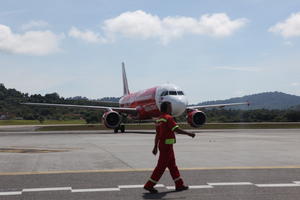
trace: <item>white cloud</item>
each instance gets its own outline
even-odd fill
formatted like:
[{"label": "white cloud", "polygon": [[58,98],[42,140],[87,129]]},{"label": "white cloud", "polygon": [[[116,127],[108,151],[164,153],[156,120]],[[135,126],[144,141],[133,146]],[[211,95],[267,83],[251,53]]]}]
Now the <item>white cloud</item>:
[{"label": "white cloud", "polygon": [[294,45],[291,41],[284,41],[283,45],[291,47]]},{"label": "white cloud", "polygon": [[256,67],[237,67],[225,66],[221,66],[219,67],[215,67],[215,69],[227,70],[234,71],[238,71],[253,72],[258,72],[263,70],[262,68]]},{"label": "white cloud", "polygon": [[75,27],[72,27],[69,32],[69,36],[75,38],[83,40],[90,43],[105,43],[106,41],[106,39],[101,36],[101,35],[89,30],[81,31]]},{"label": "white cloud", "polygon": [[231,35],[246,24],[248,20],[243,18],[232,20],[228,17],[226,13],[207,14],[203,15],[198,19],[190,17],[179,16],[171,17],[171,16],[163,18],[145,12],[141,10],[139,10],[132,12],[125,12],[116,17],[104,21],[102,28],[103,33],[107,37],[105,39],[95,32],[89,31],[80,31],[76,28],[72,28],[69,33],[72,37],[83,39],[89,42],[113,41],[118,36],[137,39],[158,39],[164,44],[188,34],[200,35],[204,35],[216,37],[225,37]]},{"label": "white cloud", "polygon": [[49,27],[49,24],[46,22],[42,20],[33,20],[29,22],[30,23],[24,24],[22,25],[21,29],[24,30],[28,30],[34,28],[44,28]]},{"label": "white cloud", "polygon": [[299,13],[293,14],[291,14],[289,18],[282,22],[280,22],[273,26],[269,28],[269,31],[275,33],[279,34],[285,38],[294,37],[300,36],[300,11]]},{"label": "white cloud", "polygon": [[59,46],[59,41],[64,37],[61,35],[57,35],[49,31],[28,31],[22,34],[16,34],[11,31],[10,27],[0,24],[0,51],[4,52],[17,54],[36,55],[45,55],[57,52],[60,50],[58,46]]},{"label": "white cloud", "polygon": [[127,12],[123,13],[117,17],[105,21],[103,28],[108,35],[120,34],[127,37],[140,38],[144,39],[153,38],[159,38],[163,43],[167,43],[172,40],[180,37],[186,34],[205,35],[220,37],[230,36],[231,35],[240,28],[246,24],[247,20],[243,18],[242,19],[230,20],[226,13],[207,14],[202,16],[198,19],[187,17],[182,16],[168,17],[161,19],[157,16],[146,13],[143,11],[139,10],[132,12]]},{"label": "white cloud", "polygon": [[300,82],[295,82],[291,83],[291,86],[296,87],[300,86]]}]

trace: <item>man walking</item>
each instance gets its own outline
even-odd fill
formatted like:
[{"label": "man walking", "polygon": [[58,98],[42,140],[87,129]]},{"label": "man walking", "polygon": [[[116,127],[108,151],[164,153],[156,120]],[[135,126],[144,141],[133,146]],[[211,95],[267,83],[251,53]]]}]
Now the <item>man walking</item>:
[{"label": "man walking", "polygon": [[157,165],[148,181],[143,188],[151,193],[156,193],[158,192],[154,187],[159,180],[163,174],[167,166],[173,179],[175,183],[176,191],[188,190],[188,186],[185,186],[178,169],[176,165],[175,157],[172,145],[176,143],[176,138],[174,132],[181,134],[187,135],[193,138],[196,134],[187,132],[179,128],[174,119],[171,115],[172,111],[172,106],[170,102],[163,102],[160,107],[161,114],[158,120],[157,119],[155,142],[154,147],[152,153],[156,155],[159,147],[160,154]]}]

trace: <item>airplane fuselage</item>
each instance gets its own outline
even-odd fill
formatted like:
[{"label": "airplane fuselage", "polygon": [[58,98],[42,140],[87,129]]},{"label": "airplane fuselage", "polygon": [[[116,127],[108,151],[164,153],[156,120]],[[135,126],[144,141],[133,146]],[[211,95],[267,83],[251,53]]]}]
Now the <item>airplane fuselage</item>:
[{"label": "airplane fuselage", "polygon": [[120,107],[129,108],[136,108],[139,113],[135,116],[130,116],[135,119],[142,120],[154,118],[160,115],[159,107],[162,101],[167,101],[171,102],[172,106],[172,115],[176,117],[184,113],[186,109],[188,103],[183,91],[176,86],[171,84],[167,84],[165,85],[159,86],[144,90],[126,95],[121,98],[119,102]]}]

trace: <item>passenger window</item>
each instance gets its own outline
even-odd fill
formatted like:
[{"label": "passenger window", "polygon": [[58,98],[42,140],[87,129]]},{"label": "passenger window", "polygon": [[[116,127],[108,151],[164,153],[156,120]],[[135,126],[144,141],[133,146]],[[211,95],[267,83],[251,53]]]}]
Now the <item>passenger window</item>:
[{"label": "passenger window", "polygon": [[175,91],[169,91],[169,95],[177,95],[177,92]]}]

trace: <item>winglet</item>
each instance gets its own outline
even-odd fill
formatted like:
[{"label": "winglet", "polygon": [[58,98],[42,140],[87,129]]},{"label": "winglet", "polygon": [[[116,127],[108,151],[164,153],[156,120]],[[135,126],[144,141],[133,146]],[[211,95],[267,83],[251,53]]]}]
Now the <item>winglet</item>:
[{"label": "winglet", "polygon": [[123,84],[123,94],[124,96],[130,94],[128,86],[127,77],[126,78],[125,64],[126,63],[122,62],[122,70]]}]

